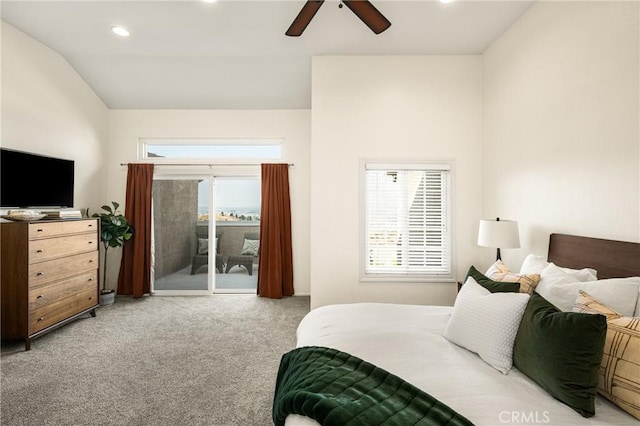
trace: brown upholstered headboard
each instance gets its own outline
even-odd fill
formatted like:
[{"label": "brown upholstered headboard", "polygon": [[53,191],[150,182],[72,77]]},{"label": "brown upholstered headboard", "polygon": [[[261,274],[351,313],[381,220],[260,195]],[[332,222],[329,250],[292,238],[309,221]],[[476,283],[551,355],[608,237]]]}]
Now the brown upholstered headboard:
[{"label": "brown upholstered headboard", "polygon": [[560,234],[551,234],[549,243],[548,260],[559,266],[577,269],[588,267],[597,270],[598,279],[640,276],[640,243],[636,243]]}]

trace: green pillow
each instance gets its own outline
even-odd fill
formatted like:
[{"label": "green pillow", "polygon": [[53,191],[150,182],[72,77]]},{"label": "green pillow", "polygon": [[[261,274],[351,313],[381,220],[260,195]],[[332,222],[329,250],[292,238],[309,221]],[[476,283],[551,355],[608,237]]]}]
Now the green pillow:
[{"label": "green pillow", "polygon": [[604,315],[567,312],[562,312],[536,292],[530,298],[518,330],[513,349],[513,365],[537,383],[554,397],[572,408],[584,417],[592,417],[595,413],[595,400],[598,382],[598,371],[602,358],[607,328],[606,319]]},{"label": "green pillow", "polygon": [[471,276],[479,284],[488,290],[492,293],[507,292],[511,292],[518,293],[520,289],[520,283],[516,282],[501,282],[492,280],[480,272],[472,265],[469,269],[465,278],[465,282]]}]

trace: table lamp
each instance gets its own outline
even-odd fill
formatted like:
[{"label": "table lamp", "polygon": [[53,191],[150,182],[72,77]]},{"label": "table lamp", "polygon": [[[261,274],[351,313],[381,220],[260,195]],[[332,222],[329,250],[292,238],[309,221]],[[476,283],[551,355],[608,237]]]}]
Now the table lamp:
[{"label": "table lamp", "polygon": [[520,248],[518,225],[518,221],[503,220],[502,222],[499,217],[495,220],[481,220],[479,225],[478,240],[477,245],[485,247],[493,247],[497,248],[497,255],[496,260],[501,260],[500,248]]}]

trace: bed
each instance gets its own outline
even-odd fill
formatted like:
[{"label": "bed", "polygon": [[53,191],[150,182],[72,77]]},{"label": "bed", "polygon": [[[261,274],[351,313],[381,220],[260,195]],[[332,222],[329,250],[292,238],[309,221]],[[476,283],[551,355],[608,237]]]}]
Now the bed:
[{"label": "bed", "polygon": [[[431,395],[476,425],[525,424],[578,425],[622,425],[639,424],[638,420],[599,394],[595,401],[595,417],[584,418],[571,408],[557,400],[514,366],[506,375],[501,373],[481,359],[478,355],[445,339],[443,334],[452,315],[453,307],[365,303],[325,306],[311,311],[300,323],[297,333],[297,348],[316,346],[334,348],[365,360],[403,379]],[[640,276],[640,244],[559,234],[551,234],[547,261],[561,267],[576,269],[593,268],[598,272],[598,279],[620,278]],[[318,425],[315,420],[296,414],[286,416],[286,426]],[[637,305],[634,316],[640,315],[640,302],[636,301]]]}]

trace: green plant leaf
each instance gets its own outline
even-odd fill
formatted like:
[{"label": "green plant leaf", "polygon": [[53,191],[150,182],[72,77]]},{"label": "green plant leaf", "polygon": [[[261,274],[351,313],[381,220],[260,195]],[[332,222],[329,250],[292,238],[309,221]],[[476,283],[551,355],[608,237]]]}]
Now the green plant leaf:
[{"label": "green plant leaf", "polygon": [[133,236],[133,229],[128,223],[127,219],[122,215],[117,212],[120,204],[112,200],[113,209],[106,205],[102,206],[103,212],[99,214],[94,214],[94,217],[99,217],[101,222],[101,239],[105,247],[105,248],[114,247],[120,247],[124,245],[125,241],[130,240]]}]

